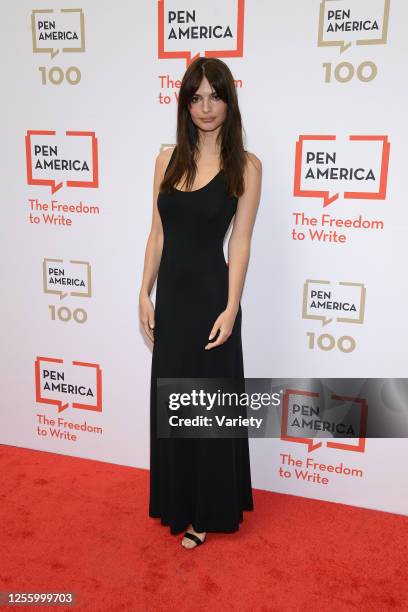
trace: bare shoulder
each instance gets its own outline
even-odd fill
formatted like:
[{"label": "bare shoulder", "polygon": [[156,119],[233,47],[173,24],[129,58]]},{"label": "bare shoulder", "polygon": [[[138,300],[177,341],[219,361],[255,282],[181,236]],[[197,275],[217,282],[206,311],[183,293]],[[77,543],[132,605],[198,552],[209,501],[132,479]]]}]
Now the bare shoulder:
[{"label": "bare shoulder", "polygon": [[248,172],[262,173],[262,163],[260,159],[253,153],[246,150],[247,160],[251,163],[247,163],[247,168]]},{"label": "bare shoulder", "polygon": [[245,181],[247,188],[250,192],[255,192],[260,189],[262,180],[262,164],[260,159],[252,152],[246,151],[247,161],[245,171]]},{"label": "bare shoulder", "polygon": [[163,171],[163,173],[169,162],[172,154],[175,147],[174,146],[170,146],[165,148],[160,151],[156,158],[156,165],[158,169]]}]

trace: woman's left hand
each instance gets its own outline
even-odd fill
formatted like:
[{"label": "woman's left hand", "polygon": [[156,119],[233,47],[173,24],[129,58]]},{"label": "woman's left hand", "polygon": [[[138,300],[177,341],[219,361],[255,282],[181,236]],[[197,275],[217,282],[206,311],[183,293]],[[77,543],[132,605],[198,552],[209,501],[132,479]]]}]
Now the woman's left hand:
[{"label": "woman's left hand", "polygon": [[218,330],[220,330],[219,336],[216,341],[212,341],[208,343],[205,347],[206,350],[219,346],[225,342],[231,335],[234,324],[236,317],[237,311],[226,309],[219,316],[216,320],[212,328],[210,333],[209,340],[216,335]]}]

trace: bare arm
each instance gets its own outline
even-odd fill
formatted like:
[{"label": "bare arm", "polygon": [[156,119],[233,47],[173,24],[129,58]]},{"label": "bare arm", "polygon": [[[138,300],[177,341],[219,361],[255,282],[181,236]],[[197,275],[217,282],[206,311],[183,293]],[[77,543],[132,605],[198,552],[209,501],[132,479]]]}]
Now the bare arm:
[{"label": "bare arm", "polygon": [[252,234],[260,199],[262,172],[262,165],[259,159],[253,154],[246,167],[246,188],[244,193],[239,199],[233,227],[228,246],[229,282],[229,290],[227,308],[234,312],[238,311],[249,260]]},{"label": "bare arm", "polygon": [[262,165],[259,159],[254,155],[250,153],[245,172],[245,192],[239,199],[235,216],[234,223],[228,246],[228,271],[229,277],[228,300],[226,308],[216,320],[210,334],[209,339],[213,337],[219,329],[220,333],[216,341],[211,342],[204,347],[208,349],[213,348],[225,342],[231,334],[235,319],[238,311],[249,260],[252,234],[260,199],[262,176]]},{"label": "bare arm", "polygon": [[157,205],[157,200],[160,186],[171,152],[166,149],[157,156],[155,164],[153,190],[153,203],[152,222],[150,232],[148,238],[145,252],[143,276],[139,296],[139,312],[140,320],[145,331],[149,338],[154,341],[153,330],[155,322],[154,319],[154,308],[150,296],[158,271],[161,259],[163,247],[163,229],[161,220]]}]

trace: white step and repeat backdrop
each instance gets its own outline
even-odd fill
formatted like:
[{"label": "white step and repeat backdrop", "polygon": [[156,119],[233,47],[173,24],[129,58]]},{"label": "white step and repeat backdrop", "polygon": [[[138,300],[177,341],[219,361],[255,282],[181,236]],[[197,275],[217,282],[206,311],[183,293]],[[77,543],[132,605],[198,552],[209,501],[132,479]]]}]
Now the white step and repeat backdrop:
[{"label": "white step and repeat backdrop", "polygon": [[[247,377],[403,377],[407,376],[408,336],[406,319],[408,234],[406,149],[407,137],[406,25],[408,10],[405,0],[195,0],[46,2],[39,7],[26,0],[2,2],[1,24],[4,54],[2,97],[2,193],[1,254],[2,286],[2,388],[1,443],[139,467],[149,468],[149,403],[151,348],[138,323],[138,299],[145,245],[151,222],[154,160],[161,147],[174,143],[177,99],[182,74],[197,54],[223,58],[234,74],[247,138],[245,145],[263,161],[263,188],[242,304],[245,373]],[[407,477],[408,448],[405,439],[368,439],[347,448],[325,441],[317,445],[282,439],[250,439],[253,486],[274,491],[408,514]]]}]

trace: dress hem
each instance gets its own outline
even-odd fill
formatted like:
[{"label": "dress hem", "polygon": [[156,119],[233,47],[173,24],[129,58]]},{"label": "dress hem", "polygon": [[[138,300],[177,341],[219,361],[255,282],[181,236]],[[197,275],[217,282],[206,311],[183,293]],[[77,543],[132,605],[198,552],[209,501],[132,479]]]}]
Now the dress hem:
[{"label": "dress hem", "polygon": [[[210,533],[234,533],[238,531],[241,523],[243,522],[244,516],[242,516],[234,527],[230,528],[223,528],[215,527],[214,524],[208,523],[206,529],[200,524],[196,524],[199,527],[197,528],[193,525],[193,528],[199,533],[203,532]],[[169,521],[162,518],[161,514],[149,511],[149,518],[160,519],[161,526],[166,526],[170,527],[170,531],[171,535],[177,535],[183,532],[185,532],[189,524],[193,524],[191,520],[186,521],[183,527],[172,527]],[[242,509],[243,512],[249,512],[254,511],[254,505],[250,506],[244,507]]]}]

